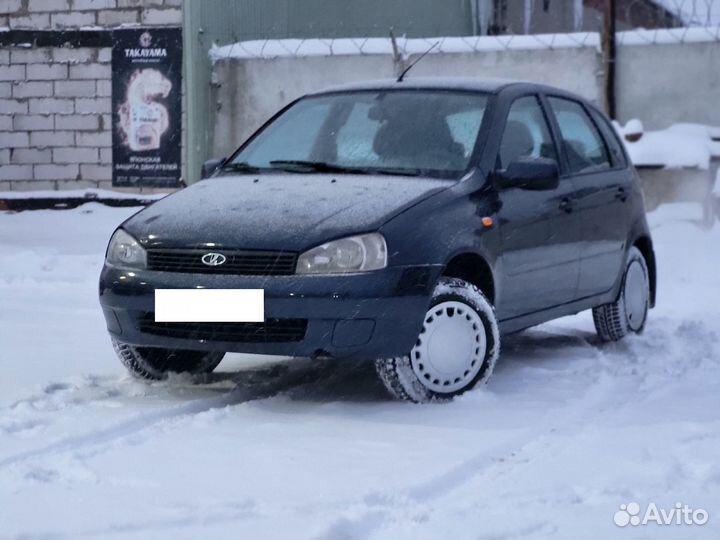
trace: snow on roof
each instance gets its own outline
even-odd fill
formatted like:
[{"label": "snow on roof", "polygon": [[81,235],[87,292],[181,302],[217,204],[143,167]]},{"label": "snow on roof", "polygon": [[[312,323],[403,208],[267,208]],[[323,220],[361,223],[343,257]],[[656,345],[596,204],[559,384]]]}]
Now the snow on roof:
[{"label": "snow on roof", "polygon": [[654,3],[665,8],[668,11],[679,18],[686,24],[692,26],[713,26],[720,25],[720,3],[716,0],[705,1],[689,0],[654,0]]},{"label": "snow on roof", "polygon": [[[708,169],[711,157],[720,157],[720,142],[713,141],[710,134],[719,132],[720,128],[695,124],[675,124],[664,130],[650,131],[643,131],[641,123],[637,120],[631,120],[624,126],[615,123],[615,127],[620,134],[622,139],[634,165],[639,166],[656,166],[668,168],[693,168]],[[640,138],[635,141],[629,141],[625,135],[640,134]]]},{"label": "snow on roof", "polygon": [[419,89],[454,89],[487,92],[495,92],[509,85],[516,84],[531,84],[535,86],[539,85],[517,80],[485,77],[481,78],[475,77],[441,76],[443,77],[414,77],[398,82],[396,78],[388,78],[345,83],[323,88],[313,94],[324,94],[329,92],[348,91],[399,89],[406,89],[410,88]]}]

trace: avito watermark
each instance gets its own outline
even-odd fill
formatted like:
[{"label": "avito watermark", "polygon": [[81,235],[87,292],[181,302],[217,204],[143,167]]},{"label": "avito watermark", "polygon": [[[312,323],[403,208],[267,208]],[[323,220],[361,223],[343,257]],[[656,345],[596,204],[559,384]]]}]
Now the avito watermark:
[{"label": "avito watermark", "polygon": [[626,504],[621,504],[619,510],[614,514],[613,519],[614,523],[619,527],[632,526],[642,526],[652,524],[661,526],[680,525],[694,525],[701,526],[707,523],[709,519],[709,515],[707,511],[703,509],[693,509],[689,505],[678,502],[671,508],[662,508],[653,502],[649,503],[643,512],[640,504],[634,502]]}]

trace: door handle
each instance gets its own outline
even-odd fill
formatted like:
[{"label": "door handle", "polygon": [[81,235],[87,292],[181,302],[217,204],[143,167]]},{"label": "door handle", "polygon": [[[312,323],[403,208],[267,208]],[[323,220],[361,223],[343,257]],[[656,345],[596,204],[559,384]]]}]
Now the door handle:
[{"label": "door handle", "polygon": [[573,209],[573,205],[569,198],[566,197],[561,200],[559,204],[559,208],[563,211],[567,213],[571,213]]},{"label": "door handle", "polygon": [[618,187],[614,197],[622,202],[624,202],[627,200],[628,196],[627,192],[626,192],[625,188],[621,187]]}]

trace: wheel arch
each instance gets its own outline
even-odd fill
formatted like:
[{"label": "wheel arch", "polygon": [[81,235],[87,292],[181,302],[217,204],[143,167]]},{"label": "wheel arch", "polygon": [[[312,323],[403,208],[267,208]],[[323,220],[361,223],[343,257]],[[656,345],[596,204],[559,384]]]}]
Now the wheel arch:
[{"label": "wheel arch", "polygon": [[494,307],[496,300],[496,285],[492,269],[486,258],[475,252],[466,251],[453,255],[448,261],[443,269],[442,276],[462,279],[478,287],[488,300]]},{"label": "wheel arch", "polygon": [[650,302],[651,308],[655,306],[656,299],[657,277],[656,261],[652,241],[648,235],[642,235],[635,240],[632,245],[638,249],[642,254],[646,262],[648,268],[650,285]]}]

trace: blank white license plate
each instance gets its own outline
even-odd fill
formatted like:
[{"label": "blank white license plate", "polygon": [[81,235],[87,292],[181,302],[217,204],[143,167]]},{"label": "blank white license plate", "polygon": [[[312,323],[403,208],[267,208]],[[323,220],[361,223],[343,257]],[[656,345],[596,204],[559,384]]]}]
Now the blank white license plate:
[{"label": "blank white license plate", "polygon": [[155,321],[160,322],[264,322],[264,289],[155,289]]}]

